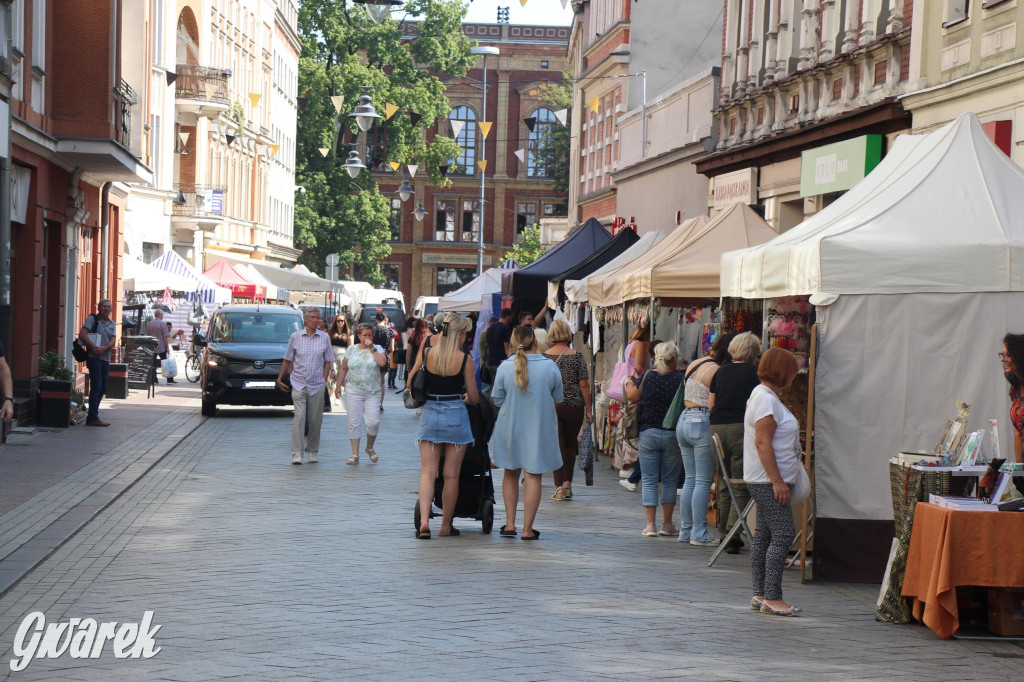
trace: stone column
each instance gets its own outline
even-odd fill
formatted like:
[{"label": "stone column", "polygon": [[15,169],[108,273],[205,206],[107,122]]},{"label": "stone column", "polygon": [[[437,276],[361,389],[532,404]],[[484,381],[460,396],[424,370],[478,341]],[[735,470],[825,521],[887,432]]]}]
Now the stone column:
[{"label": "stone column", "polygon": [[780,0],[767,0],[769,5],[768,31],[765,35],[765,84],[772,83],[775,79],[775,70],[777,69],[778,53],[779,9],[779,4]]},{"label": "stone column", "polygon": [[821,46],[820,57],[823,62],[827,61],[833,57],[838,51],[838,47],[834,42],[836,37],[834,27],[837,23],[835,20],[837,11],[835,6],[836,0],[822,0],[821,5]]},{"label": "stone column", "polygon": [[[497,112],[489,117],[495,122],[490,134],[497,138],[500,131],[504,129],[517,130],[521,127],[521,122],[516,115],[514,124],[509,122],[509,71],[502,69],[500,63],[501,59],[499,56],[495,69],[497,80],[498,95]],[[507,143],[499,140],[495,143],[494,166],[493,180],[504,180],[509,178],[508,172]],[[525,176],[525,167],[522,172]]]},{"label": "stone column", "polygon": [[890,34],[900,33],[903,29],[904,12],[903,14],[904,3],[913,1],[911,0],[887,0],[889,12],[888,23],[885,31]]},{"label": "stone column", "polygon": [[859,45],[865,45],[874,41],[875,37],[875,28],[879,10],[879,0],[863,0],[860,28],[860,36]]},{"label": "stone column", "polygon": [[803,70],[809,68],[817,63],[820,28],[818,24],[819,8],[817,0],[805,0],[801,12],[800,52],[799,69]]},{"label": "stone column", "polygon": [[852,52],[858,46],[859,30],[860,25],[859,2],[856,0],[846,0],[846,12],[842,45],[842,52],[847,53]]}]

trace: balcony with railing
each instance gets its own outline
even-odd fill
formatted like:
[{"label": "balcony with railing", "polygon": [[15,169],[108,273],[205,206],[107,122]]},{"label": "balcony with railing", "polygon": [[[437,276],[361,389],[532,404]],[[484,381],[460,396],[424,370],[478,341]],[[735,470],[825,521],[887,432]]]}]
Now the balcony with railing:
[{"label": "balcony with railing", "polygon": [[172,224],[176,227],[180,227],[195,230],[212,231],[223,221],[224,200],[226,192],[226,186],[213,186],[188,183],[176,183],[174,187],[174,193],[172,201]]},{"label": "balcony with railing", "polygon": [[176,69],[175,89],[176,95],[176,109],[179,119],[183,122],[192,122],[199,117],[215,118],[230,108],[229,89],[228,79],[231,75],[230,70],[189,64],[177,64]]}]

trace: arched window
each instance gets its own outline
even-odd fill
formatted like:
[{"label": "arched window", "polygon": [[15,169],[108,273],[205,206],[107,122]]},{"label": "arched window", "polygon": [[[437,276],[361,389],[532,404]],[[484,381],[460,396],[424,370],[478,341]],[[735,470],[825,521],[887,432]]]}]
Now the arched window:
[{"label": "arched window", "polygon": [[528,142],[527,177],[536,177],[541,178],[550,176],[550,162],[548,152],[548,148],[551,143],[550,132],[556,120],[554,112],[546,108],[542,108],[534,111],[531,115],[535,120],[534,129],[529,133]]},{"label": "arched window", "polygon": [[474,174],[477,154],[477,126],[475,112],[467,106],[462,105],[454,108],[449,115],[449,121],[460,121],[464,124],[455,141],[463,150],[460,156],[455,159],[454,166],[450,169],[449,174],[465,175],[469,176]]}]

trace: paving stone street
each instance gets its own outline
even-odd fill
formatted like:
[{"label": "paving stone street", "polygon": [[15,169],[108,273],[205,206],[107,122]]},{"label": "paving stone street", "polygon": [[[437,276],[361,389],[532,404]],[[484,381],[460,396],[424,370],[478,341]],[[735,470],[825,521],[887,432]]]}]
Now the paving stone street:
[{"label": "paving stone street", "polygon": [[[347,466],[346,416],[339,406],[326,416],[319,464],[292,467],[288,453],[291,410],[222,409],[215,418],[201,419],[195,389],[189,389],[150,426],[98,457],[0,515],[0,679],[26,680],[377,679],[696,679],[707,680],[796,679],[1020,680],[1024,674],[1024,645],[1008,642],[941,640],[922,626],[880,624],[873,619],[878,586],[799,582],[798,570],[786,575],[786,599],[806,609],[802,618],[773,617],[749,611],[749,555],[723,556],[713,568],[706,567],[711,549],[681,544],[674,538],[644,538],[640,497],[619,487],[617,475],[602,458],[589,489],[579,476],[572,502],[552,502],[548,476],[537,524],[544,536],[535,544],[502,537],[501,473],[496,471],[496,531],[483,535],[478,521],[456,519],[462,537],[440,538],[414,539],[413,511],[419,474],[415,415],[389,393],[378,443],[379,463]],[[160,652],[150,659],[116,659],[109,644],[99,659],[34,660],[22,672],[11,672],[16,632],[27,615],[39,610],[51,623],[76,618],[138,623],[151,610]],[[131,410],[134,399],[110,407],[106,414],[113,423]],[[44,449],[55,434],[38,433],[21,450]]]}]

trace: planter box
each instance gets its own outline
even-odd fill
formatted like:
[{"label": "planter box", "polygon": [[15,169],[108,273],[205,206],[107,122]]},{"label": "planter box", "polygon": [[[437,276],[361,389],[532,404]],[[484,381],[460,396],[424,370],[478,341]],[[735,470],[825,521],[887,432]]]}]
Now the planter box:
[{"label": "planter box", "polygon": [[42,427],[61,428],[68,428],[70,424],[70,410],[72,382],[64,380],[42,379],[39,383],[37,418],[37,425]]}]

